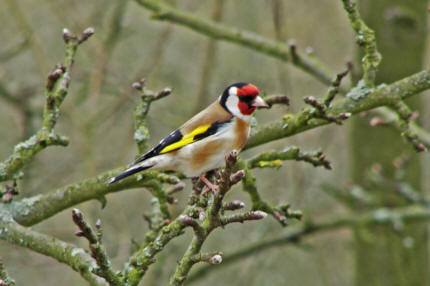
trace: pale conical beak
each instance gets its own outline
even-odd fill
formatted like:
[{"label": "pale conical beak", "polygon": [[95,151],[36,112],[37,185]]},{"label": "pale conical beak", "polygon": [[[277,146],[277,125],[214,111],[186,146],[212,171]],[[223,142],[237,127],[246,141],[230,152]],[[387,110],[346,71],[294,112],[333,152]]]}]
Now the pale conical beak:
[{"label": "pale conical beak", "polygon": [[252,106],[257,107],[269,107],[267,103],[259,96],[257,96],[254,100],[253,104],[252,105]]}]

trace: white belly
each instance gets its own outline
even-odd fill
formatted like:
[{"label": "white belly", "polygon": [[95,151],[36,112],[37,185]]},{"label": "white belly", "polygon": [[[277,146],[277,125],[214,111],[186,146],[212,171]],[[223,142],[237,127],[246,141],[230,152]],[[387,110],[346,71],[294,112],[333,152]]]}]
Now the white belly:
[{"label": "white belly", "polygon": [[[197,176],[205,172],[224,166],[225,162],[225,158],[231,151],[235,150],[239,151],[243,146],[238,147],[238,133],[236,128],[238,123],[236,118],[232,123],[221,130],[215,135],[206,138],[183,147],[176,153],[175,160],[176,170],[185,174],[186,176],[191,177]],[[248,124],[245,136],[248,137],[250,129]]]}]

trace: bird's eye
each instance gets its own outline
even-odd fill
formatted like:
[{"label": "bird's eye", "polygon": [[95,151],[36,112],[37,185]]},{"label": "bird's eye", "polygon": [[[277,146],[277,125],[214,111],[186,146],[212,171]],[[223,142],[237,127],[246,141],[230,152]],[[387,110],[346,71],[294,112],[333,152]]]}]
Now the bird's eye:
[{"label": "bird's eye", "polygon": [[239,95],[239,99],[240,101],[245,103],[250,104],[254,101],[255,97],[256,96],[251,96]]}]

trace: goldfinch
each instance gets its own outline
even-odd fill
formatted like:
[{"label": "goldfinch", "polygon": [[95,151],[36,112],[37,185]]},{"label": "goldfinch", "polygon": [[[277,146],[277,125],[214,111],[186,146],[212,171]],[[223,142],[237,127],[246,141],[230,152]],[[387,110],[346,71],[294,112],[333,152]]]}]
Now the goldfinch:
[{"label": "goldfinch", "polygon": [[156,170],[168,170],[181,172],[188,177],[194,177],[199,176],[209,188],[215,191],[216,186],[212,185],[203,175],[206,172],[223,166],[225,157],[233,150],[240,151],[245,145],[249,136],[252,114],[257,107],[267,107],[265,101],[260,97],[258,88],[253,84],[241,82],[228,86],[217,100],[160,141],[157,145],[134,161],[129,169],[113,178],[108,182],[111,184],[136,173],[147,169]]}]

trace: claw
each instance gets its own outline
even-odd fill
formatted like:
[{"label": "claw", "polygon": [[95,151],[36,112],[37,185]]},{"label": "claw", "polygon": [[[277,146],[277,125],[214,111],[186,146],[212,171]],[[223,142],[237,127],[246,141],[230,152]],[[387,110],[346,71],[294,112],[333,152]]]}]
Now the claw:
[{"label": "claw", "polygon": [[205,195],[210,191],[212,191],[214,194],[218,192],[219,188],[219,186],[211,183],[207,178],[202,175],[200,175],[199,178],[206,184],[207,188],[204,188],[206,189],[202,191],[201,195]]}]

